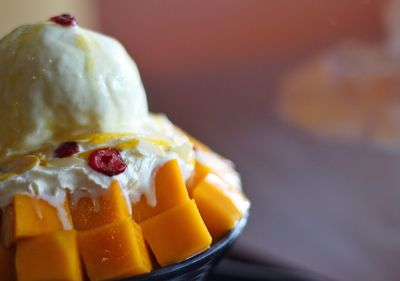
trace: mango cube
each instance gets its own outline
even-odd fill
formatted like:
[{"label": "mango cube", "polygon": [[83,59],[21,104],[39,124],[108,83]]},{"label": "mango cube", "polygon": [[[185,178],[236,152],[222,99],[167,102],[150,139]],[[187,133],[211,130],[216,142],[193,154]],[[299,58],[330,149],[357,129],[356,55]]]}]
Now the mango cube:
[{"label": "mango cube", "polygon": [[[58,210],[46,201],[38,198],[22,194],[16,194],[11,205],[6,208],[3,214],[2,231],[3,242],[8,246],[12,242],[20,239],[39,235],[56,231],[63,230],[64,228],[62,221],[60,219]],[[72,225],[68,205],[64,204],[64,212],[67,217],[68,223]]]},{"label": "mango cube", "polygon": [[190,180],[188,186],[188,191],[190,196],[192,197],[194,188],[211,172],[211,168],[196,160],[195,163],[195,167],[193,176]]},{"label": "mango cube", "polygon": [[157,260],[161,266],[165,266],[177,262],[184,260],[195,254],[200,252],[206,249],[211,245],[212,239],[193,200],[189,200],[184,203],[174,208],[146,220],[141,223],[144,237],[148,243]]},{"label": "mango cube", "polygon": [[76,231],[73,230],[69,231],[60,231],[23,240],[17,242],[16,253],[16,266],[18,281],[42,281],[59,280],[78,281],[83,280],[79,254],[78,249]]},{"label": "mango cube", "polygon": [[1,280],[7,281],[11,281],[16,280],[15,265],[15,248],[11,247],[12,248],[6,248],[1,242],[0,244],[0,276]]},{"label": "mango cube", "polygon": [[214,241],[218,240],[221,238],[230,230],[235,226],[237,220],[241,218],[242,213],[227,194],[218,186],[218,182],[221,181],[217,176],[211,174],[204,178],[195,188],[193,192],[193,197],[199,209],[201,215]]},{"label": "mango cube", "polygon": [[178,163],[176,159],[173,159],[168,162],[158,169],[155,178],[155,192],[157,201],[155,206],[149,205],[145,196],[142,195],[139,202],[133,204],[132,209],[134,221],[140,222],[159,214],[167,210],[177,206],[189,200],[188,194],[183,177],[182,177]]},{"label": "mango cube", "polygon": [[146,273],[151,271],[152,267],[149,255],[141,231],[140,226],[131,220],[131,217],[123,220],[96,228],[83,231],[78,234],[79,245],[81,254],[89,277],[91,281],[102,280],[106,280],[120,278]]},{"label": "mango cube", "polygon": [[118,221],[126,218],[130,216],[127,202],[117,181],[113,181],[110,185],[108,189],[103,192],[105,193],[95,198],[94,198],[89,194],[84,197],[81,196],[76,202],[74,199],[74,194],[71,195],[70,204],[71,213],[75,229],[80,230],[85,230],[94,228]]}]

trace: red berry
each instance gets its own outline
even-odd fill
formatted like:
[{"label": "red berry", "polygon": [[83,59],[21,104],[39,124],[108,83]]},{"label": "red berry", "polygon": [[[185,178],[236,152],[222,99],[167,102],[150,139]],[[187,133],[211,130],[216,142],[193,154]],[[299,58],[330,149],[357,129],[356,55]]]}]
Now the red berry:
[{"label": "red berry", "polygon": [[75,17],[69,14],[62,14],[62,15],[51,17],[50,20],[58,24],[65,26],[72,26],[77,25],[77,21]]},{"label": "red berry", "polygon": [[102,148],[96,150],[89,155],[88,163],[91,168],[99,172],[108,176],[112,176],[117,175],[125,171],[127,165],[123,161],[121,156],[118,150],[113,149],[109,148]]},{"label": "red berry", "polygon": [[65,142],[59,145],[56,149],[54,153],[55,157],[59,158],[63,158],[71,156],[76,153],[79,152],[79,147],[78,143],[71,141],[67,142]]}]

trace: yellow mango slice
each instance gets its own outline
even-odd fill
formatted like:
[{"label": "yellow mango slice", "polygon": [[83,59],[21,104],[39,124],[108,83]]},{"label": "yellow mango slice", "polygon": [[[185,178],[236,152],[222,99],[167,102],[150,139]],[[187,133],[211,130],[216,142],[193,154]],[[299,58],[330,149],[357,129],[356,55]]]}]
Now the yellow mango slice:
[{"label": "yellow mango slice", "polygon": [[15,265],[15,250],[13,247],[9,248],[6,248],[1,242],[0,245],[0,279],[6,281],[11,281],[16,280]]},{"label": "yellow mango slice", "polygon": [[113,181],[107,190],[102,194],[96,198],[94,198],[89,194],[84,197],[81,196],[78,200],[74,200],[74,196],[72,193],[70,200],[70,205],[71,213],[75,229],[80,230],[84,230],[94,228],[118,221],[125,218],[130,217],[128,206],[127,202],[123,194],[118,181]]},{"label": "yellow mango slice", "polygon": [[195,162],[195,166],[194,173],[192,177],[189,181],[188,187],[188,191],[191,198],[193,197],[193,191],[194,189],[200,182],[202,180],[207,176],[207,174],[211,172],[211,168],[196,160]]},{"label": "yellow mango slice", "polygon": [[156,205],[152,206],[148,203],[146,198],[143,194],[138,203],[132,204],[132,210],[134,221],[140,222],[159,214],[167,210],[177,206],[189,200],[188,194],[183,177],[182,177],[178,163],[176,159],[174,159],[169,161],[158,169],[155,178],[155,183]]},{"label": "yellow mango slice", "polygon": [[[214,241],[221,239],[226,233],[234,227],[238,219],[240,219],[242,215],[242,211],[238,208],[229,196],[217,185],[218,181],[211,181],[209,177],[205,177],[195,188],[193,192],[193,197],[199,209],[201,215]],[[233,189],[231,192],[235,192]]]},{"label": "yellow mango slice", "polygon": [[136,239],[139,251],[143,261],[144,265],[146,268],[150,268],[150,271],[154,269],[154,267],[158,265],[157,264],[154,259],[154,257],[151,252],[150,249],[146,243],[143,234],[141,226],[133,220],[132,219],[132,224],[134,228],[135,234]]},{"label": "yellow mango slice", "polygon": [[75,230],[68,231],[60,231],[22,240],[17,242],[16,251],[16,268],[18,281],[42,281],[59,280],[78,281],[83,280],[77,241],[77,235]]},{"label": "yellow mango slice", "polygon": [[79,246],[82,257],[89,277],[91,281],[116,279],[150,272],[152,268],[149,256],[142,234],[140,226],[133,222],[130,217],[123,220],[110,224],[96,228],[83,231],[78,234]]},{"label": "yellow mango slice", "polygon": [[[23,238],[35,236],[56,231],[63,230],[64,228],[57,209],[44,200],[23,194],[16,194],[13,199],[11,205],[6,208],[3,214],[2,233],[3,242],[8,246],[12,242]],[[68,221],[72,226],[68,204],[66,202],[64,206],[64,212]]]},{"label": "yellow mango slice", "polygon": [[190,200],[174,208],[146,220],[141,223],[144,237],[148,243],[157,260],[161,266],[165,266],[177,262],[184,260],[195,254],[200,252],[206,249],[211,245],[212,239],[193,200]]}]

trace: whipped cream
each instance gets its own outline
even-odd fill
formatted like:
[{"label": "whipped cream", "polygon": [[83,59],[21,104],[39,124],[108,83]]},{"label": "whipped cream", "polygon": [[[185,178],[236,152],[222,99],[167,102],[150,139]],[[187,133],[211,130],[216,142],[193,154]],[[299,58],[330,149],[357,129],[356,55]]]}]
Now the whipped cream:
[{"label": "whipped cream", "polygon": [[[56,159],[53,155],[56,145],[49,144],[42,149],[27,155],[21,155],[22,159],[29,157],[36,157],[41,160],[34,163],[21,161],[18,157],[11,157],[17,161],[17,165],[0,164],[0,170],[5,175],[0,182],[0,207],[8,205],[16,193],[22,193],[45,198],[51,204],[57,207],[60,203],[59,196],[59,191],[65,191],[73,193],[78,190],[87,191],[94,197],[99,192],[108,188],[113,180],[118,181],[127,199],[131,202],[137,202],[143,194],[150,205],[156,206],[154,182],[154,175],[158,168],[170,160],[177,159],[182,175],[186,181],[193,174],[194,164],[194,157],[193,146],[187,137],[176,130],[169,120],[162,116],[152,116],[147,123],[148,134],[91,134],[84,136],[77,136],[76,139],[80,147],[80,152],[70,157]],[[88,165],[87,158],[92,151],[103,147],[116,148],[120,151],[121,156],[127,167],[123,173],[110,177],[94,170]],[[20,163],[24,163],[28,167],[25,171]],[[3,167],[12,167],[7,169]]]}]

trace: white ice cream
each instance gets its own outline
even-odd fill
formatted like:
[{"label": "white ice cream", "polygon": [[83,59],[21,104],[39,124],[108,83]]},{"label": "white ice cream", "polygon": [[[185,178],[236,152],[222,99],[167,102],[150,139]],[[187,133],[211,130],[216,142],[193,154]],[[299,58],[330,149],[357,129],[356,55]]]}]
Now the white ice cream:
[{"label": "white ice cream", "polygon": [[112,38],[75,26],[63,26],[50,22],[46,22],[21,26],[0,40],[0,152],[9,153],[29,151],[46,143],[62,140],[71,136],[91,132],[134,132],[148,116],[148,110],[145,92],[136,66],[121,44]]}]

